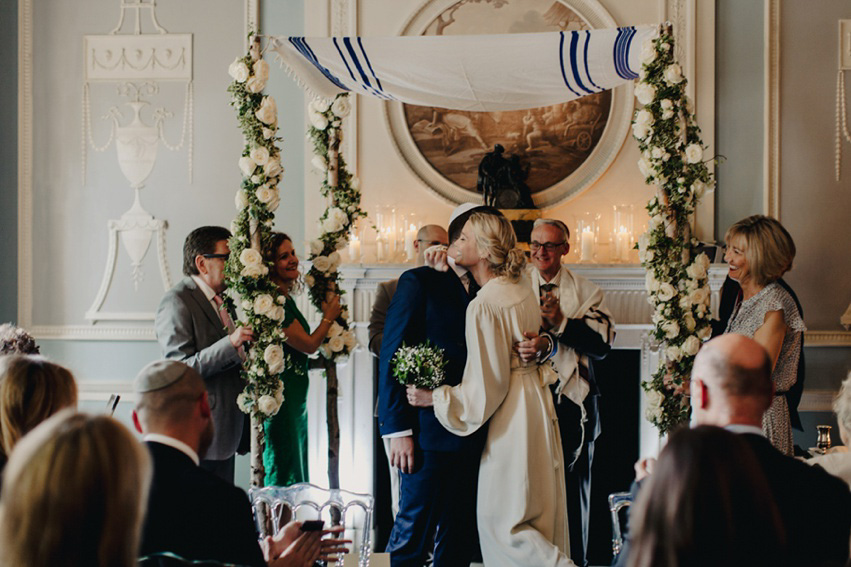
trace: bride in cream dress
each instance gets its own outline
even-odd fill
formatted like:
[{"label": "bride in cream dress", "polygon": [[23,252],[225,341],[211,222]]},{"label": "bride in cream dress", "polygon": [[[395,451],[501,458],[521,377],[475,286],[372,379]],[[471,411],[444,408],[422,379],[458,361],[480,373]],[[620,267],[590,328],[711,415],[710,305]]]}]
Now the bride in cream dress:
[{"label": "bride in cream dress", "polygon": [[432,391],[408,388],[409,403],[416,406],[433,405],[436,417],[447,430],[458,435],[470,435],[487,423],[487,441],[481,458],[477,503],[478,528],[485,567],[566,567],[575,565],[567,556],[569,550],[562,447],[549,385],[557,380],[549,364],[524,363],[512,350],[513,343],[524,340],[524,331],[539,331],[541,323],[540,306],[525,275],[526,256],[516,247],[516,236],[507,220],[493,215],[473,214],[449,252],[457,264],[467,268],[482,288],[466,311],[466,339],[468,355],[462,383],[454,387],[442,386]]}]

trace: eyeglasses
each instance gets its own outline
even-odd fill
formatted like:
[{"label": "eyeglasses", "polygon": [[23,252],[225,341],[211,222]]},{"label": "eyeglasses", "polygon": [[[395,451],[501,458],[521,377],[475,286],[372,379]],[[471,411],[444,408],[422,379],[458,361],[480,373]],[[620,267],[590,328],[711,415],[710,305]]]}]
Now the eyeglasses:
[{"label": "eyeglasses", "polygon": [[221,259],[226,260],[230,257],[228,253],[222,254],[218,254],[212,253],[214,254],[202,254],[202,257],[210,259]]},{"label": "eyeglasses", "polygon": [[552,252],[558,247],[563,246],[567,242],[555,243],[548,242],[544,243],[533,241],[530,244],[530,249],[532,252],[536,252],[542,248],[548,253]]},{"label": "eyeglasses", "polygon": [[443,245],[444,243],[440,241],[432,240],[417,239],[418,242],[425,243],[431,246],[439,245]]}]

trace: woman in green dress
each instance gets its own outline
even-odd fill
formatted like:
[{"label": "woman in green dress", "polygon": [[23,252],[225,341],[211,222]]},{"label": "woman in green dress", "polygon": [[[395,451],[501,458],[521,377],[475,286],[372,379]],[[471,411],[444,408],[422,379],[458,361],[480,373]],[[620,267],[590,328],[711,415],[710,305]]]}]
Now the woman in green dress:
[{"label": "woman in green dress", "polygon": [[265,434],[266,438],[263,459],[266,474],[265,483],[270,486],[287,486],[295,483],[308,481],[307,444],[307,431],[308,355],[314,353],[322,343],[331,325],[341,314],[340,296],[336,295],[322,305],[323,319],[311,334],[308,323],[297,307],[291,294],[298,291],[300,284],[299,262],[291,240],[286,234],[274,232],[266,252],[266,260],[273,262],[271,277],[287,300],[284,305],[285,317],[282,324],[287,337],[284,349],[290,360],[288,367],[280,376],[284,384],[284,400],[278,412],[265,422]]}]

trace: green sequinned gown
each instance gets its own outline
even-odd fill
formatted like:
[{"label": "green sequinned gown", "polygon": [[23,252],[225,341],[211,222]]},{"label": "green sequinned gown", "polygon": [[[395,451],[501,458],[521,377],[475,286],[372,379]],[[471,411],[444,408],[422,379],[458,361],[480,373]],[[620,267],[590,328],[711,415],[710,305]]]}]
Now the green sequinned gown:
[{"label": "green sequinned gown", "polygon": [[[265,445],[263,460],[266,475],[264,483],[268,486],[286,486],[301,482],[308,482],[308,466],[307,455],[308,441],[307,424],[308,356],[292,348],[285,344],[283,348],[290,360],[288,367],[280,376],[284,384],[284,400],[279,412],[265,422]],[[284,305],[285,313],[283,327],[287,327],[296,320],[308,334],[310,331],[308,323],[297,307],[294,300],[288,297]]]}]

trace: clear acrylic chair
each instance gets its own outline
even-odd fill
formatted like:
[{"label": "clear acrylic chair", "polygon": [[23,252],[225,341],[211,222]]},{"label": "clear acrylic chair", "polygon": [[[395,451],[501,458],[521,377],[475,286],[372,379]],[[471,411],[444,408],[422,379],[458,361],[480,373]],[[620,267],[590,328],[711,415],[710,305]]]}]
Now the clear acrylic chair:
[{"label": "clear acrylic chair", "polygon": [[[356,493],[340,489],[326,489],[307,483],[299,483],[286,487],[276,487],[250,488],[249,493],[260,538],[273,535],[284,525],[291,520],[324,520],[326,528],[332,525],[342,525],[346,531],[360,529],[360,537],[353,538],[359,555],[358,567],[368,567],[371,548],[371,524],[375,498],[368,494]],[[338,559],[338,566],[343,564],[341,555]]]},{"label": "clear acrylic chair", "polygon": [[617,492],[609,495],[608,500],[612,523],[612,542],[613,556],[617,556],[621,551],[623,547],[624,536],[626,524],[626,509],[633,504],[632,496],[630,492]]}]

